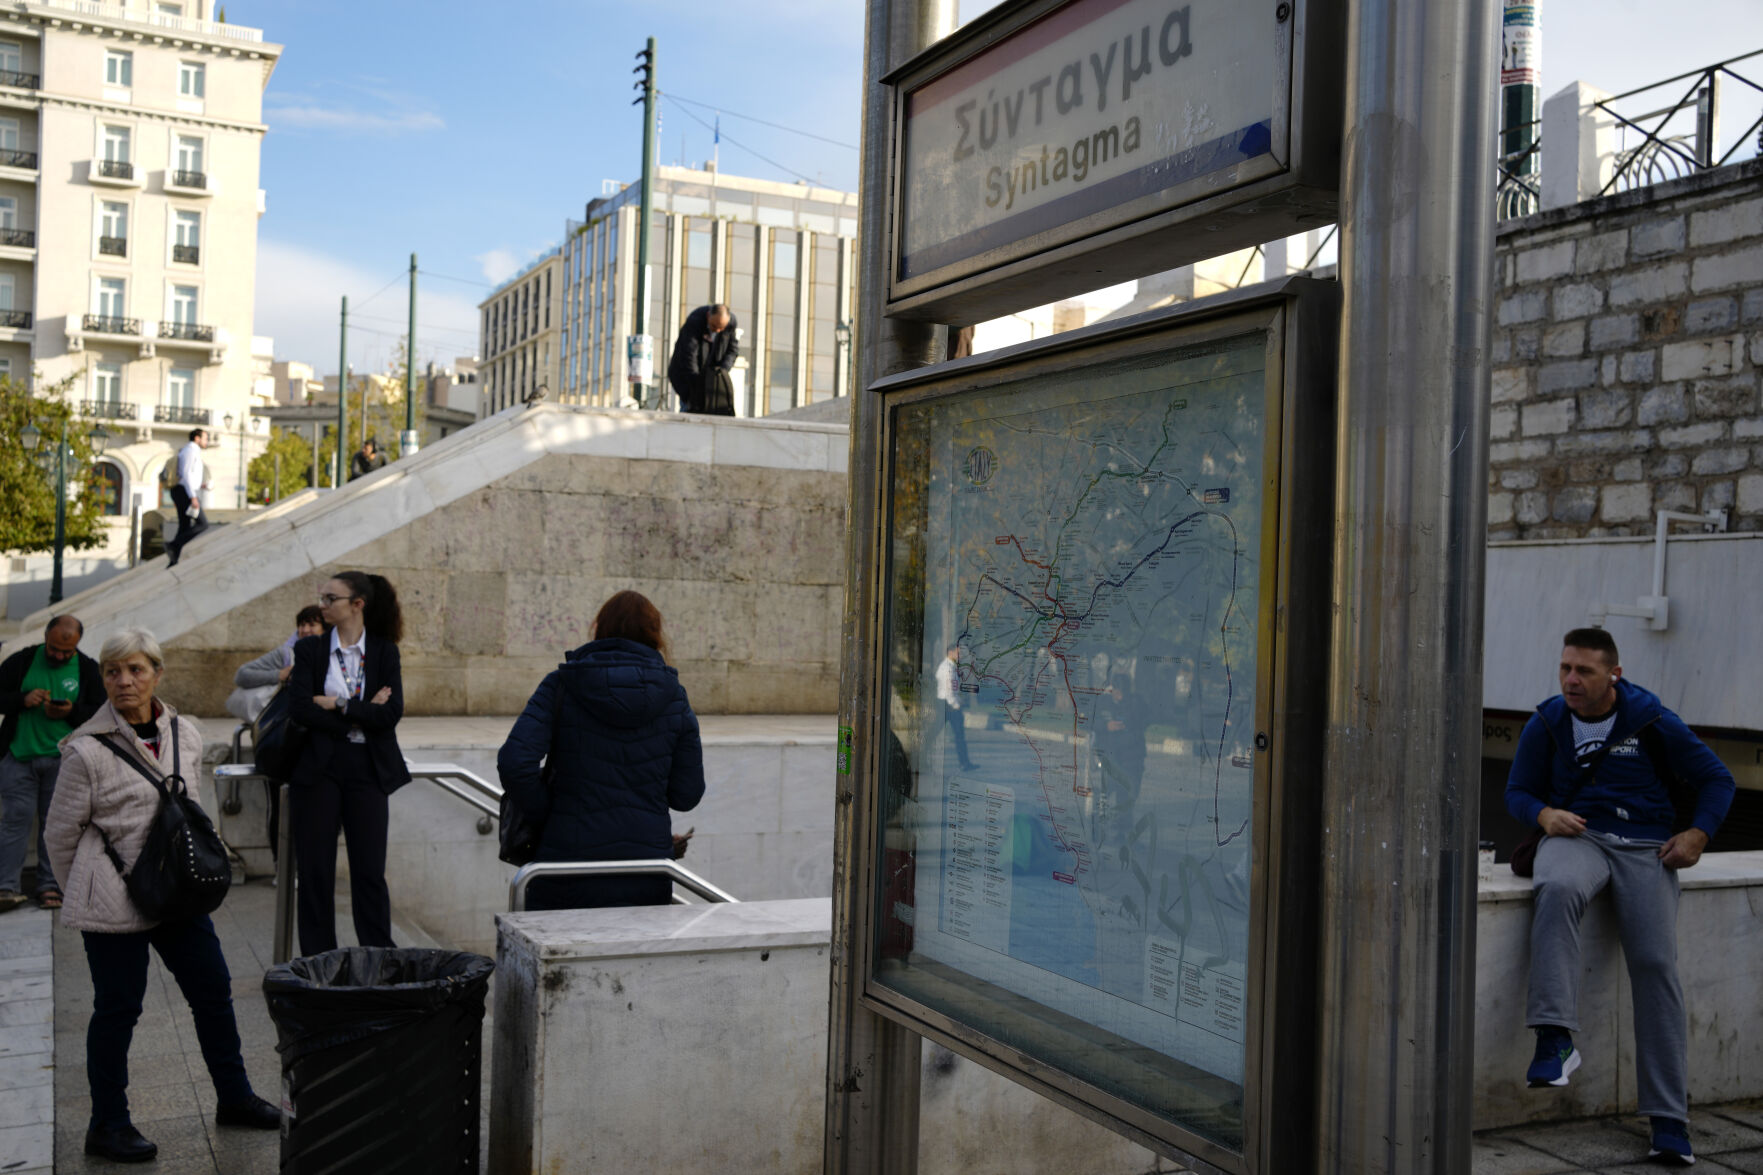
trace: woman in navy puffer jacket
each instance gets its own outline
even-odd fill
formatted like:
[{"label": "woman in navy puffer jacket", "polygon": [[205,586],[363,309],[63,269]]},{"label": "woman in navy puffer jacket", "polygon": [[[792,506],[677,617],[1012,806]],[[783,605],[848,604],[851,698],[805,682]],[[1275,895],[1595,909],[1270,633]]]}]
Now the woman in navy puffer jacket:
[{"label": "woman in navy puffer jacket", "polygon": [[[543,680],[498,753],[499,779],[517,806],[543,825],[536,861],[664,859],[672,855],[670,810],[689,811],[701,801],[705,785],[698,723],[675,669],[665,663],[661,615],[652,603],[636,591],[621,591],[604,603],[592,627],[593,641],[567,654],[565,663]],[[537,879],[529,888],[529,910],[668,904],[672,883],[664,877]],[[541,780],[541,760],[550,759]]]}]

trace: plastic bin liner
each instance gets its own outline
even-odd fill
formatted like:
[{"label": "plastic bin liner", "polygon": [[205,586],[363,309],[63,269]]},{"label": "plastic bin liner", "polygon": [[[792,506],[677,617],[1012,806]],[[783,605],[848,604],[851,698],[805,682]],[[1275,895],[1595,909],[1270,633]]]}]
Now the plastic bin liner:
[{"label": "plastic bin liner", "polygon": [[482,1019],[493,960],[458,951],[353,947],[299,958],[268,970],[263,985],[283,1064],[283,1116],[281,1161],[282,1175],[478,1171]]}]

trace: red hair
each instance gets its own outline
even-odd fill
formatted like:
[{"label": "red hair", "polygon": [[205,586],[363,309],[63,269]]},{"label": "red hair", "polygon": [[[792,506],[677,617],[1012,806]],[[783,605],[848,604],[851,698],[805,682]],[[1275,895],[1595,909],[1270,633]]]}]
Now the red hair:
[{"label": "red hair", "polygon": [[595,639],[624,639],[648,646],[665,655],[668,651],[667,642],[663,633],[661,613],[644,595],[632,590],[624,590],[615,594],[605,602],[594,620],[593,633]]}]

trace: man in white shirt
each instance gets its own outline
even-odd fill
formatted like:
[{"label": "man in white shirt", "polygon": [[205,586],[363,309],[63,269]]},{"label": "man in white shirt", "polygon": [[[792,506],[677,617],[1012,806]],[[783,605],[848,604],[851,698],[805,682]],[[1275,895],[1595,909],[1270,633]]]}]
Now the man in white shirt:
[{"label": "man in white shirt", "polygon": [[942,704],[944,721],[949,730],[955,748],[960,769],[964,771],[974,770],[974,766],[968,754],[965,736],[965,728],[958,674],[959,647],[951,645],[946,650],[946,658],[938,665],[935,675],[937,695]]},{"label": "man in white shirt", "polygon": [[201,454],[210,441],[204,429],[190,431],[188,444],[180,450],[176,457],[177,483],[170,488],[179,525],[175,538],[166,543],[169,567],[177,563],[185,546],[208,526],[208,517],[201,504],[200,495],[207,482],[207,472]]}]

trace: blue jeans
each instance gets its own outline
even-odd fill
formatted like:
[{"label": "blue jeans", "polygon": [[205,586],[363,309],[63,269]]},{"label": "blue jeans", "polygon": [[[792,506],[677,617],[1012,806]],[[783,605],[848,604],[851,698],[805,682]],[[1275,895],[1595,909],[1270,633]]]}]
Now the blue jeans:
[{"label": "blue jeans", "polygon": [[175,979],[191,1010],[200,1047],[221,1106],[239,1106],[254,1096],[244,1065],[232,1001],[230,975],[210,918],[205,916],[161,924],[147,931],[124,933],[82,932],[93,985],[93,1009],[87,1035],[87,1070],[92,1099],[92,1127],[118,1127],[130,1123],[126,1090],[128,1082],[128,1054],[135,1026],[141,1014],[148,977],[148,949],[151,944]]},{"label": "blue jeans", "polygon": [[18,891],[27,844],[34,821],[37,832],[37,864],[35,891],[38,895],[58,887],[49,860],[42,834],[43,825],[52,800],[61,761],[58,755],[19,760],[7,754],[0,757],[0,890]]}]

